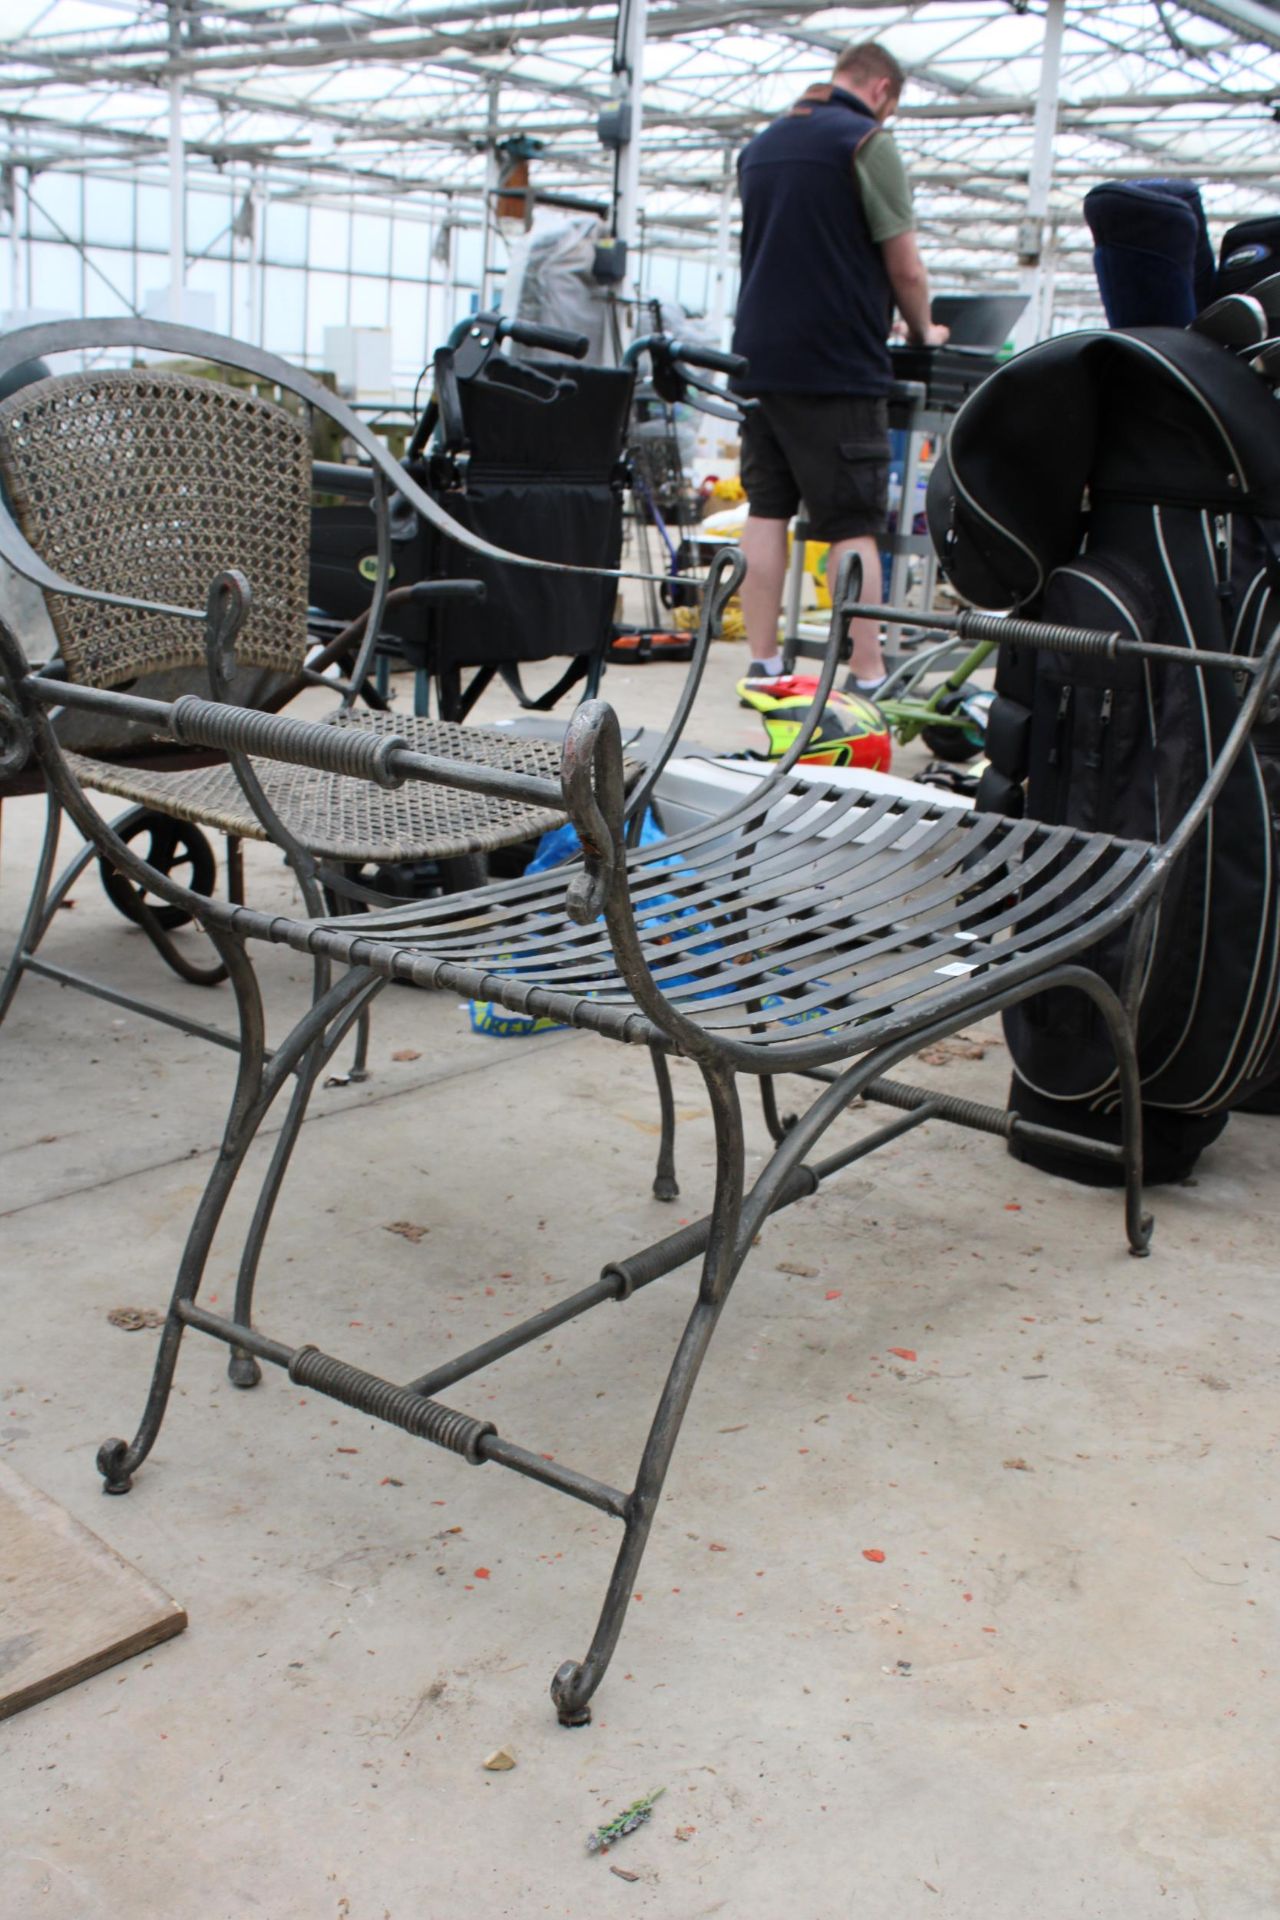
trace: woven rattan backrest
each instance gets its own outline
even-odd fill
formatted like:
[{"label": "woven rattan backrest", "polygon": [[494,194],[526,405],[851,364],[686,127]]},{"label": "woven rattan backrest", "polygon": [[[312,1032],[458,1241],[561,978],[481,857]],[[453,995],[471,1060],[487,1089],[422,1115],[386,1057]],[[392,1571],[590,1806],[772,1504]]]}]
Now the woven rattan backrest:
[{"label": "woven rattan backrest", "polygon": [[[143,369],[75,374],[38,381],[0,403],[0,466],[19,525],[30,546],[62,576],[80,586],[188,607],[203,607],[214,575],[232,566],[251,582],[252,612],[236,643],[241,663],[296,673],[305,652],[310,515],[310,442],[303,424],[276,405],[211,379]],[[113,686],[148,671],[203,663],[203,630],[197,623],[50,594],[50,612],[71,679],[99,686]]]}]

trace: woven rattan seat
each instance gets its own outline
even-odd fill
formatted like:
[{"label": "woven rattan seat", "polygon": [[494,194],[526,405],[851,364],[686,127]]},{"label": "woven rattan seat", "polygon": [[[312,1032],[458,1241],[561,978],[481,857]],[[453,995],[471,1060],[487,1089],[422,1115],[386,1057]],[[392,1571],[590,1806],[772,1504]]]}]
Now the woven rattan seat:
[{"label": "woven rattan seat", "polygon": [[[809,1066],[873,1044],[901,1024],[927,1025],[970,979],[983,996],[1039,965],[1038,952],[1069,930],[1083,945],[1153,856],[1151,846],[843,787],[825,778],[795,775],[737,813],[628,857],[628,883],[645,956],[655,982],[673,1007],[719,1038],[749,1047],[756,1072],[774,1072],[794,1057]],[[623,977],[603,922],[577,927],[565,913],[563,879],[555,871],[452,901],[448,898],[314,924],[248,918],[255,933],[422,985],[483,996],[515,1012],[536,1013],[655,1045],[668,1040],[640,1010]]]},{"label": "woven rattan seat", "polygon": [[[208,752],[166,766],[145,724],[145,701],[193,687],[232,699],[287,702],[309,681],[325,688],[337,709],[322,717],[341,729],[398,735],[421,754],[543,782],[555,780],[559,753],[534,739],[369,711],[371,663],[387,594],[441,599],[475,592],[474,581],[429,579],[392,590],[385,473],[378,474],[369,515],[369,539],[383,556],[368,614],[316,654],[308,629],[308,562],[312,536],[313,422],[340,407],[327,392],[272,358],[209,337],[168,329],[164,344],[189,356],[179,368],[99,366],[35,380],[0,402],[0,473],[26,546],[12,557],[44,588],[60,654],[50,671],[66,686],[129,690],[133,722],[103,706],[69,713],[71,726],[134,726],[127,753],[69,738],[69,760],[83,786],[130,803],[118,824],[126,835],[150,841],[151,858],[212,883],[217,861],[203,829],[225,834],[227,889],[242,896],[241,840],[280,840],[311,912],[370,897],[352,870],[428,861],[451,863],[443,884],[483,878],[483,857],[562,824],[565,811],[518,795],[412,782],[395,788],[312,768],[250,758],[244,782],[232,761]],[[0,1021],[26,972],[42,972],[92,993],[102,984],[37,957],[58,905],[93,853],[84,848],[53,878],[63,811],[50,789],[45,844],[17,948],[0,982]],[[219,985],[226,970],[196,958],[172,936],[188,917],[174,908],[162,914],[106,863],[102,875],[114,904],[140,925],[166,962],[192,984]],[[216,577],[238,582],[234,661],[223,671],[206,606]],[[45,352],[81,344],[98,323],[41,334]],[[376,468],[387,452],[348,417],[343,426]],[[355,1071],[361,1071],[368,1023],[362,1023]],[[227,1042],[219,1031],[188,1021],[189,1029]],[[610,584],[584,575],[597,597]],[[232,377],[207,377],[219,360]],[[136,1010],[156,1012],[154,1004],[130,998]],[[419,495],[418,512],[439,512]]]},{"label": "woven rattan seat", "polygon": [[[271,804],[295,838],[315,856],[345,862],[401,862],[425,858],[441,859],[496,850],[532,838],[564,822],[564,813],[452,788],[411,785],[389,792],[363,780],[257,760],[253,765]],[[226,765],[177,772],[140,769],[67,755],[85,786],[239,838],[267,840],[268,834],[248,802],[233,769]],[[399,735],[421,752],[548,778],[557,775],[560,753],[555,743],[520,738],[499,730],[382,714],[338,718],[332,723]]]}]

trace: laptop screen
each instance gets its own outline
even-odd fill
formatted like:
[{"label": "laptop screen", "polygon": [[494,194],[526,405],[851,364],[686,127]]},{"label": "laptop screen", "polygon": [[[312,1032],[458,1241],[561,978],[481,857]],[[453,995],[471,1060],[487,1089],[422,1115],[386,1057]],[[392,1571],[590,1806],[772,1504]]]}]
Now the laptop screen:
[{"label": "laptop screen", "polygon": [[986,348],[994,351],[1004,344],[1014,326],[1028,305],[1028,296],[1023,294],[957,295],[939,294],[932,299],[932,317],[935,323],[948,326],[950,330],[950,344]]}]

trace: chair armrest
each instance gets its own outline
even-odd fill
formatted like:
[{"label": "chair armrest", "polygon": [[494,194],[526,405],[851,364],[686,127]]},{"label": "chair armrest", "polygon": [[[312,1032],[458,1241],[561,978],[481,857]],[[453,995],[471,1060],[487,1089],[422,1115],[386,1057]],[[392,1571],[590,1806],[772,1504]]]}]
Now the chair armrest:
[{"label": "chair armrest", "polygon": [[676,708],[657,751],[626,803],[626,818],[639,826],[658,781],[681,737],[701,685],[712,640],[720,636],[726,607],[733,594],[739,590],[746,573],[746,562],[738,547],[728,544],[715,550],[705,582],[698,629],[691,660]]},{"label": "chair armrest", "polygon": [[[745,578],[746,564],[736,546],[724,546],[716,551],[709,571],[695,651],[677,709],[656,754],[643,778],[626,801],[625,817],[632,831],[637,830],[646,806],[682,734],[700,684],[711,640],[719,635],[726,604]],[[855,554],[844,560],[833,598],[826,648],[814,697],[787,752],[770,770],[769,784],[784,780],[809,746],[834,683],[848,622],[855,610],[862,582],[861,563]]]},{"label": "chair armrest", "polygon": [[571,877],[564,902],[570,918],[584,926],[603,915],[618,968],[639,1009],[695,1061],[713,1057],[717,1049],[704,1030],[674,1007],[657,985],[640,940],[630,896],[625,847],[625,795],[621,733],[614,708],[600,699],[581,703],[574,711],[565,738],[562,765],[563,799],[582,846],[582,866]]},{"label": "chair armrest", "polygon": [[410,779],[450,786],[561,812],[564,805],[560,788],[552,781],[525,774],[415,752],[403,736],[376,734],[357,727],[341,727],[185,695],[172,702],[39,679],[35,674],[22,674],[22,686],[30,702],[42,708],[61,706],[111,713],[120,718],[136,721],[185,745],[203,746],[355,778],[366,778],[391,789]]}]

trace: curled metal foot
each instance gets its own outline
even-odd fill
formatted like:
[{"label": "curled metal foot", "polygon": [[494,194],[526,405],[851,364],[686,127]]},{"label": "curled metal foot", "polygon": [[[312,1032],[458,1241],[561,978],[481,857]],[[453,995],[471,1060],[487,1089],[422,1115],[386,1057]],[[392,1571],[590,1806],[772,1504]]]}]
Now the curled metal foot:
[{"label": "curled metal foot", "polygon": [[99,1447],[96,1459],[97,1468],[103,1477],[103,1493],[119,1495],[127,1493],[132,1485],[132,1472],[125,1467],[129,1452],[128,1444],[121,1438],[110,1438]]},{"label": "curled metal foot", "polygon": [[1132,1257],[1147,1257],[1150,1252],[1150,1245],[1154,1227],[1154,1216],[1150,1213],[1144,1212],[1139,1215],[1138,1229],[1135,1237],[1131,1232],[1129,1250]]},{"label": "curled metal foot", "polygon": [[256,1386],[262,1378],[260,1365],[252,1354],[242,1350],[233,1350],[228,1362],[228,1376],[232,1384],[238,1388],[247,1390]]},{"label": "curled metal foot", "polygon": [[653,1189],[654,1197],[659,1201],[667,1203],[672,1202],[679,1196],[680,1189],[674,1175],[660,1173],[655,1176],[653,1183]]},{"label": "curled metal foot", "polygon": [[592,1716],[588,1698],[580,1697],[587,1678],[582,1664],[568,1660],[559,1667],[551,1683],[551,1697],[556,1707],[560,1724],[571,1729],[590,1724]]}]

